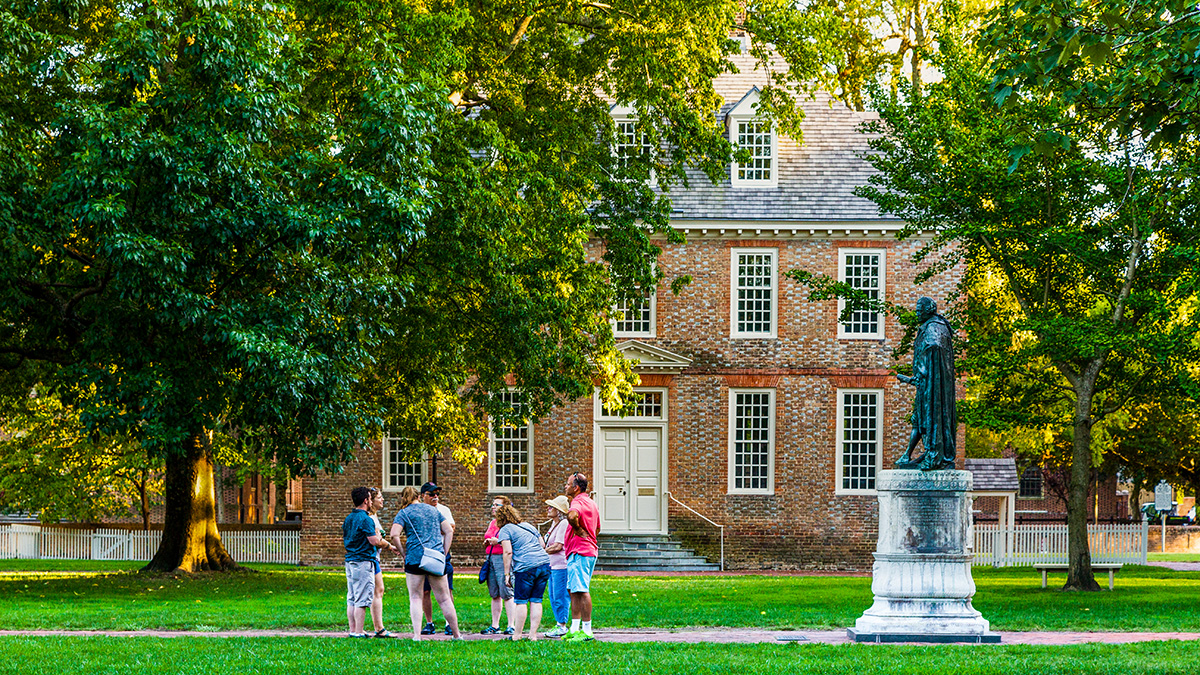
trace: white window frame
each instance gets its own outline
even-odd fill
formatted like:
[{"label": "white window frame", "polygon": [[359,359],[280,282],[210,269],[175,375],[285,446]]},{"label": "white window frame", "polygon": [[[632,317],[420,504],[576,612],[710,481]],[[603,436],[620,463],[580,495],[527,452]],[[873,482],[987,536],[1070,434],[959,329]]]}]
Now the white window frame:
[{"label": "white window frame", "polygon": [[[488,493],[503,493],[526,494],[534,492],[534,443],[535,437],[533,420],[526,423],[527,436],[526,440],[528,457],[527,466],[528,477],[524,488],[514,487],[502,487],[496,485],[495,462],[496,444],[495,429],[489,417],[488,426]],[[519,393],[515,390],[508,390],[508,393]]]},{"label": "white window frame", "polygon": [[[727,469],[727,493],[733,495],[773,495],[775,491],[776,435],[777,426],[776,417],[776,409],[777,393],[775,388],[758,387],[756,388],[730,388],[728,396],[728,426]],[[768,393],[770,414],[768,422],[769,436],[768,444],[767,489],[736,488],[735,466],[736,450],[736,402],[738,394],[759,394]]]},{"label": "white window frame", "polygon": [[662,408],[661,415],[656,417],[639,416],[631,415],[622,417],[604,414],[604,407],[599,398],[599,389],[594,390],[593,397],[593,420],[609,422],[613,421],[622,422],[635,422],[639,423],[648,421],[655,422],[668,422],[668,389],[664,387],[634,387],[633,391],[638,394],[651,393],[660,393],[662,398]]},{"label": "white window frame", "polygon": [[[392,486],[390,479],[391,475],[390,468],[390,449],[391,441],[402,441],[407,439],[388,435],[383,438],[381,444],[381,454],[382,458],[380,490],[384,492],[400,492],[407,486]],[[424,460],[413,464],[419,464],[421,473],[419,482],[416,487],[419,487],[428,481],[429,468],[428,461]]]},{"label": "white window frame", "polygon": [[[610,111],[613,121],[615,133],[620,123],[631,123],[635,125],[635,132],[644,140],[645,134],[640,129],[640,125],[641,121],[637,114],[636,109],[631,106],[614,106]],[[658,183],[656,173],[652,167],[649,173],[649,177],[646,183],[649,187],[657,187]],[[653,159],[654,148],[652,144],[645,143],[643,147],[647,148],[652,155],[651,159]],[[617,148],[613,146],[612,151],[615,157],[617,154]]]},{"label": "white window frame", "polygon": [[[859,254],[879,254],[879,301],[886,301],[887,265],[887,249],[881,248],[838,248],[838,281],[846,283],[846,261],[848,256]],[[851,333],[846,330],[846,326],[840,317],[846,306],[845,299],[839,299],[838,304],[837,334],[838,339],[859,340],[885,340],[885,330],[886,314],[878,312],[878,331],[874,333]]]},{"label": "white window frame", "polygon": [[836,392],[835,406],[836,424],[836,433],[834,445],[835,463],[835,495],[877,495],[877,489],[854,489],[844,488],[842,482],[844,459],[842,446],[844,430],[844,394],[863,393],[877,395],[876,438],[875,467],[875,480],[878,481],[880,472],[883,468],[884,445],[883,440],[884,401],[884,390],[875,388],[838,388]]},{"label": "white window frame", "polygon": [[[778,338],[779,303],[778,280],[779,256],[777,248],[757,247],[750,248],[731,248],[730,287],[730,336],[737,339],[756,338]],[[739,332],[738,327],[738,257],[742,254],[749,254],[753,255],[766,254],[771,255],[771,293],[772,303],[770,327],[770,333],[750,332]]]},{"label": "white window frame", "polygon": [[645,337],[652,338],[656,337],[656,315],[657,311],[656,304],[657,288],[653,288],[647,293],[647,297],[649,308],[649,330],[644,332],[618,330],[618,326],[627,314],[618,305],[614,306],[614,312],[618,315],[612,323],[613,335],[617,338],[628,338]]},{"label": "white window frame", "polygon": [[778,187],[779,177],[779,145],[776,125],[769,120],[762,119],[755,115],[729,115],[729,139],[735,150],[738,148],[739,124],[756,122],[768,124],[770,128],[770,179],[747,179],[738,177],[739,164],[736,159],[732,160],[730,173],[731,187],[736,189],[773,188]]}]

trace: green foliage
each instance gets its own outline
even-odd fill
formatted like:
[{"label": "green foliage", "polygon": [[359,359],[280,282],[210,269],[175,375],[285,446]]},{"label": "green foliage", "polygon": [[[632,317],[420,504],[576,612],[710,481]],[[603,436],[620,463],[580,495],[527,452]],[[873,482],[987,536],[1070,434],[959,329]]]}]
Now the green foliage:
[{"label": "green foliage", "polygon": [[0,511],[32,513],[44,521],[96,522],[108,517],[148,516],[149,509],[161,502],[162,489],[161,464],[151,460],[137,443],[127,438],[87,434],[79,419],[79,412],[49,392],[36,390],[20,395],[0,398],[0,437],[6,438],[0,457]]},{"label": "green foliage", "polygon": [[1093,132],[1088,126],[1099,123],[1108,131],[1120,135],[1140,134],[1153,141],[1173,144],[1186,138],[1195,139],[1200,111],[1200,89],[1196,80],[1200,63],[1200,10],[1194,0],[1138,0],[1134,2],[1069,0],[1033,1],[1020,0],[1003,4],[994,11],[984,42],[997,56],[992,91],[997,102],[1005,105],[1019,99],[1054,97],[1062,106],[1074,106],[1080,114],[1023,129],[1017,148],[1024,150],[1036,144],[1057,144],[1081,140]]},{"label": "green foliage", "polygon": [[[134,6],[98,0],[60,6],[17,0],[0,8],[0,111],[7,122],[0,127],[0,369],[12,375],[32,363],[49,364],[36,378],[66,395],[88,431],[130,437],[155,458],[177,458],[191,438],[211,439],[224,456],[276,462],[288,474],[339,470],[357,445],[385,433],[410,439],[413,455],[447,451],[469,467],[478,463],[484,413],[498,423],[539,417],[561,402],[590,394],[594,385],[614,406],[631,405],[635,376],[615,352],[609,323],[614,299],[638,296],[662,282],[651,235],[680,239],[668,226],[669,202],[646,185],[651,172],[664,188],[684,182],[686,167],[699,167],[715,178],[725,170],[731,149],[711,112],[720,106],[711,79],[728,69],[735,6],[723,0],[545,4],[322,0],[272,5],[181,0]],[[610,152],[612,101],[634,104],[656,153],[624,160]],[[519,409],[504,407],[491,396],[512,383],[524,394]]]}]

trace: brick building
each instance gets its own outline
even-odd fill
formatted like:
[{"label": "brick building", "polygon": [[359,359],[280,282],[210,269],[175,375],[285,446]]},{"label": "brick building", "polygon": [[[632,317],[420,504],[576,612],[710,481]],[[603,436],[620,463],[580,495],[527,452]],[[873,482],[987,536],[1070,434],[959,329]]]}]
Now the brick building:
[{"label": "brick building", "polygon": [[[348,492],[354,485],[382,486],[386,493],[435,478],[457,520],[455,560],[478,559],[491,497],[507,494],[530,520],[542,521],[542,501],[561,493],[566,476],[577,470],[589,474],[602,514],[602,533],[670,534],[715,560],[718,530],[680,506],[679,502],[725,526],[727,565],[735,569],[776,568],[868,569],[877,529],[876,472],[889,466],[908,441],[912,390],[890,376],[891,354],[904,329],[886,316],[863,312],[841,324],[836,301],[806,302],[807,290],[783,277],[786,271],[800,268],[832,275],[908,307],[924,294],[943,301],[959,281],[961,270],[953,270],[918,288],[911,258],[921,242],[894,238],[903,223],[881,217],[873,203],[853,195],[872,170],[858,155],[867,147],[858,125],[871,117],[822,98],[806,102],[803,145],[755,119],[753,107],[764,77],[744,58],[741,74],[723,75],[716,83],[727,104],[719,111],[733,141],[752,150],[751,166],[731,166],[729,177],[715,186],[697,173],[688,189],[672,188],[673,225],[688,234],[685,246],[663,243],[658,263],[668,279],[687,274],[694,280],[676,297],[664,285],[642,305],[621,308],[625,317],[615,325],[620,350],[637,364],[644,399],[636,416],[621,418],[608,414],[594,397],[573,402],[526,426],[490,434],[487,461],[473,473],[442,458],[411,465],[398,460],[399,440],[387,439],[361,453],[342,475],[305,480],[301,559],[308,564],[341,560],[340,522],[350,507]],[[632,146],[639,136],[629,110],[614,106],[613,115]],[[593,241],[589,254],[598,257],[600,244]]]}]

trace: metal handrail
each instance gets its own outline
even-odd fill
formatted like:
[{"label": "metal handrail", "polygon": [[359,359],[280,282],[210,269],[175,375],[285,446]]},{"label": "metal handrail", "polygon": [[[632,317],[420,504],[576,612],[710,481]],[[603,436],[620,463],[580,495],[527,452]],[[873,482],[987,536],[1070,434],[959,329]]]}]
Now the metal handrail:
[{"label": "metal handrail", "polygon": [[725,564],[724,541],[724,530],[725,526],[715,522],[677,499],[674,496],[670,491],[663,492],[669,499],[702,519],[715,527],[719,528],[720,540],[720,570],[724,571]]}]

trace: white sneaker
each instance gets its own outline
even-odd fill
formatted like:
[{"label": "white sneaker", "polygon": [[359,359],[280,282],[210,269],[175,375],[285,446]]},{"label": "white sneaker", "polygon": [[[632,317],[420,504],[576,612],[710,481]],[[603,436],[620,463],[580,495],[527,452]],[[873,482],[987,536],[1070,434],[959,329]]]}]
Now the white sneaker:
[{"label": "white sneaker", "polygon": [[544,636],[550,638],[560,638],[567,634],[568,630],[566,626],[559,626],[551,631],[544,633]]}]

